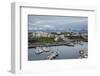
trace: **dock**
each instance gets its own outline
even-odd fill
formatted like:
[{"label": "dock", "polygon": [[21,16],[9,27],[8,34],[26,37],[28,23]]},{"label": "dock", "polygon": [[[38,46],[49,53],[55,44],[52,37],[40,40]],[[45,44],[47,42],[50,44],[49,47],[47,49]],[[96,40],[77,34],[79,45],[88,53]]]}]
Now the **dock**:
[{"label": "dock", "polygon": [[74,46],[74,44],[72,43],[54,43],[50,44],[31,44],[27,47],[29,48],[33,48],[40,47],[45,47],[58,46],[63,46],[61,45],[68,46]]}]

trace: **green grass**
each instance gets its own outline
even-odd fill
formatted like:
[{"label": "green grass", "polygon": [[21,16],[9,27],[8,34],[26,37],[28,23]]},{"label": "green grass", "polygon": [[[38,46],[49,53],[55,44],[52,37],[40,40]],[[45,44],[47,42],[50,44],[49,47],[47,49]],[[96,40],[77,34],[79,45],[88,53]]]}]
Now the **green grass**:
[{"label": "green grass", "polygon": [[54,37],[38,37],[40,38],[35,38],[29,39],[29,42],[32,43],[37,43],[35,42],[42,43],[53,43],[54,41]]}]

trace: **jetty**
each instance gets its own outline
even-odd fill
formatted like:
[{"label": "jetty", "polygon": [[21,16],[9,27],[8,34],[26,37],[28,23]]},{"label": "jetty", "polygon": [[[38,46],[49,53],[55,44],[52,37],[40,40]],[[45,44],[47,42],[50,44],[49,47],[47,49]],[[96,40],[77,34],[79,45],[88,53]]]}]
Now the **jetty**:
[{"label": "jetty", "polygon": [[58,46],[63,46],[61,45],[68,46],[74,46],[74,43],[70,42],[65,42],[61,43],[56,43],[48,44],[50,43],[46,44],[32,44],[28,45],[28,48],[32,48],[41,47],[45,47]]}]

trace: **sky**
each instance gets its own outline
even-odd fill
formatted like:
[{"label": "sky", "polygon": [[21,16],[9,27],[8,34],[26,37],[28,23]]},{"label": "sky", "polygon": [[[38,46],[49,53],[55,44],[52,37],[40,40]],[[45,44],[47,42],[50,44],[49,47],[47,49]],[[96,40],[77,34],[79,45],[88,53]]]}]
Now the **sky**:
[{"label": "sky", "polygon": [[88,29],[88,18],[86,17],[70,16],[52,16],[48,15],[50,16],[36,15],[28,15],[28,29],[29,33],[31,30],[31,32],[38,31],[53,32],[74,32],[72,31],[77,32],[81,32],[89,30]]}]

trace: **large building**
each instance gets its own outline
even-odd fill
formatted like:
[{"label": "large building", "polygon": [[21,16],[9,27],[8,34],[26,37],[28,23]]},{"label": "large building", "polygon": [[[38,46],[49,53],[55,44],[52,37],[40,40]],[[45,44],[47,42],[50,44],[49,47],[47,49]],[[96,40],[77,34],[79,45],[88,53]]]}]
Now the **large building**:
[{"label": "large building", "polygon": [[49,32],[33,32],[33,37],[49,37],[54,36]]}]

